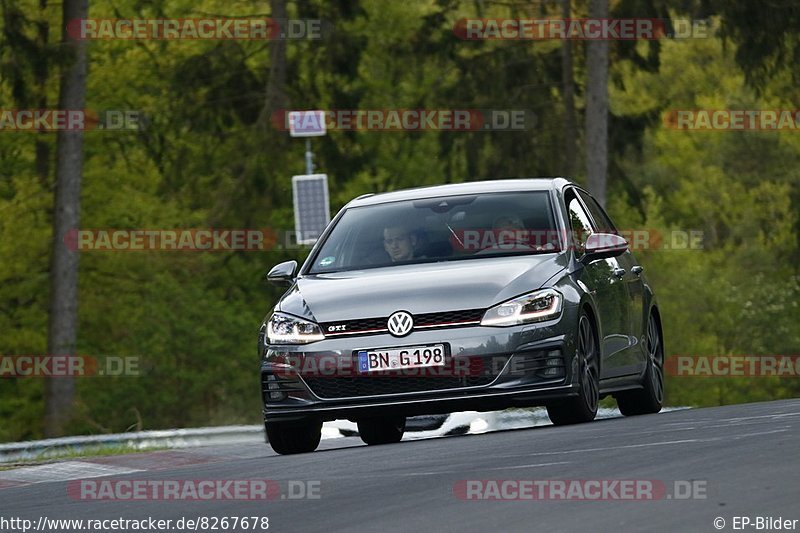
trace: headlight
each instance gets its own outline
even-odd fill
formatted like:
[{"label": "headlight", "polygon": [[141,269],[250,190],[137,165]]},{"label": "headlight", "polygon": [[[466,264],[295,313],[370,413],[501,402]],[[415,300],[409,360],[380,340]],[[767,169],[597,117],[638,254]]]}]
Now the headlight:
[{"label": "headlight", "polygon": [[281,313],[275,312],[268,321],[267,326],[267,335],[269,343],[283,344],[304,344],[321,340],[325,338],[320,328],[316,323]]},{"label": "headlight", "polygon": [[508,326],[554,319],[560,315],[563,301],[563,295],[554,289],[543,289],[513,299],[500,304],[487,310],[481,321],[482,326]]}]

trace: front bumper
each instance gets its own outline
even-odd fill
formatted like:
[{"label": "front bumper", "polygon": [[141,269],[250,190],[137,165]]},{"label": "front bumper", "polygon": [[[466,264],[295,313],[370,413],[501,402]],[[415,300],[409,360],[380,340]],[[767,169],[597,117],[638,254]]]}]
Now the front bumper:
[{"label": "front bumper", "polygon": [[[365,417],[398,415],[407,416],[444,413],[466,410],[486,411],[514,407],[537,406],[578,394],[574,328],[564,327],[563,314],[561,320],[510,327],[475,326],[416,331],[401,339],[387,334],[333,338],[301,346],[265,345],[262,351],[261,373],[263,412],[266,421],[285,421],[312,418],[326,421],[343,418],[354,420]],[[435,375],[407,371],[390,373],[386,375],[360,374],[354,364],[355,353],[359,350],[429,345],[446,344],[448,367]]]}]

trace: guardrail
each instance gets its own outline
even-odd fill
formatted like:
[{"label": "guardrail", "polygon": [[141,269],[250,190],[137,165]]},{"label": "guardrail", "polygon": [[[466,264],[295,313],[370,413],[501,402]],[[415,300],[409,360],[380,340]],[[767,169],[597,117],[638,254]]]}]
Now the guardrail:
[{"label": "guardrail", "polygon": [[248,442],[265,442],[265,433],[262,425],[238,425],[188,429],[156,430],[127,433],[66,437],[23,442],[0,444],[0,464],[33,459],[43,459],[75,452],[89,452],[118,447],[137,449],[168,448],[183,448],[187,447]]}]

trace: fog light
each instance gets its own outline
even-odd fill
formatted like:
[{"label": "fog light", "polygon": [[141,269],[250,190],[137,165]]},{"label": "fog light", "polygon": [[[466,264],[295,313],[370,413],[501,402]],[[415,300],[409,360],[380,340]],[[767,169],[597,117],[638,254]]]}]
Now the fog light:
[{"label": "fog light", "polygon": [[553,350],[547,353],[547,358],[545,362],[545,369],[542,374],[544,377],[561,377],[564,375],[563,362],[561,355],[560,350]]},{"label": "fog light", "polygon": [[267,390],[269,391],[268,396],[270,400],[281,401],[287,399],[287,394],[280,391],[280,385],[276,376],[272,375],[267,375]]}]

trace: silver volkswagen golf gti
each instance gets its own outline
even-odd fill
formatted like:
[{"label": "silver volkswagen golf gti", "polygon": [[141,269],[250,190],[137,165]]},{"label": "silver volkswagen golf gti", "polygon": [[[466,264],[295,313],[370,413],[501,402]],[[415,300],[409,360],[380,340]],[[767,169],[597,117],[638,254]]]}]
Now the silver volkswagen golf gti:
[{"label": "silver volkswagen golf gti", "polygon": [[369,445],[399,442],[409,416],[468,410],[488,411],[512,407],[545,406],[554,425],[593,421],[601,398],[613,394],[623,415],[657,413],[663,404],[663,343],[660,315],[654,293],[626,242],[600,205],[587,192],[563,178],[502,180],[437,186],[359,197],[347,204],[330,223],[299,270],[294,260],[277,265],[268,273],[268,280],[289,286],[260,327],[259,344],[264,421],[269,442],[276,452],[284,454],[314,451],[320,442],[322,422],[342,418],[356,421],[361,438]]}]

